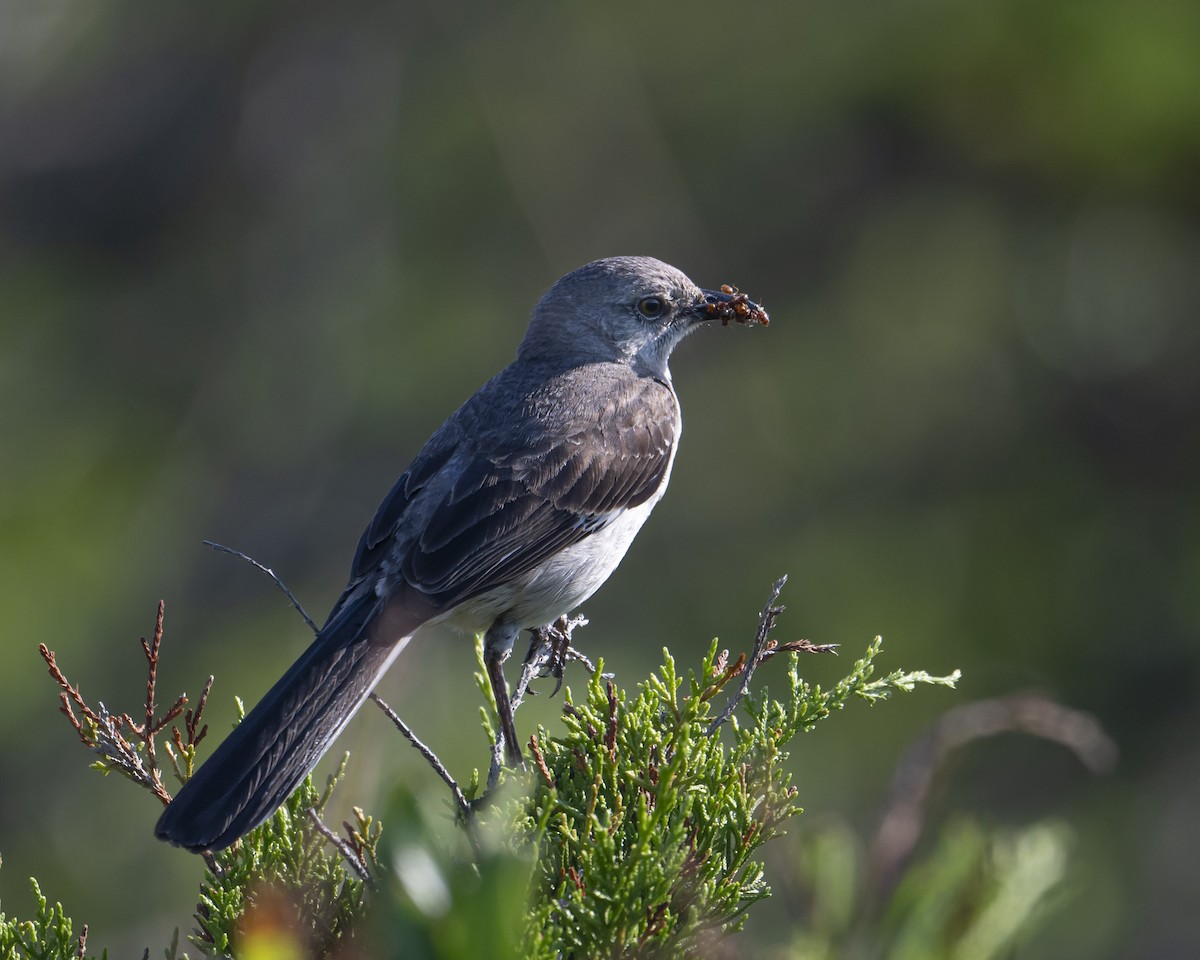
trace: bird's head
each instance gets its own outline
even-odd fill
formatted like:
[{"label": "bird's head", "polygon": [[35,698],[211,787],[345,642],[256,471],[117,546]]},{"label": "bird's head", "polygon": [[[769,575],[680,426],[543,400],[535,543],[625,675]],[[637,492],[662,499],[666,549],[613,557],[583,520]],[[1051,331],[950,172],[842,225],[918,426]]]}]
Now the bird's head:
[{"label": "bird's head", "polygon": [[549,289],[537,305],[517,356],[521,359],[553,358],[575,362],[617,362],[629,364],[641,375],[670,379],[667,362],[675,345],[704,322],[716,318],[727,319],[731,303],[741,303],[760,322],[766,322],[765,311],[730,288],[714,291],[701,289],[680,270],[650,257],[615,257],[594,261],[564,276]]}]

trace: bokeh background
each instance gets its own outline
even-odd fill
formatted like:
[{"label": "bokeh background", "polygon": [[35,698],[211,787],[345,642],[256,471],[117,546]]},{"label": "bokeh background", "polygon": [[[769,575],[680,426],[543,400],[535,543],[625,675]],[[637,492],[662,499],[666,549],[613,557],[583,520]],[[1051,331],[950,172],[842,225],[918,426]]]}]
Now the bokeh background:
[{"label": "bokeh background", "polygon": [[[687,426],[672,488],[618,573],[585,609],[593,623],[578,639],[632,685],[668,643],[682,663],[696,662],[712,636],[745,648],[772,580],[789,572],[781,634],[839,643],[852,655],[882,632],[887,665],[965,671],[960,691],[929,690],[878,709],[857,708],[800,745],[793,758],[806,814],[873,828],[897,757],[940,712],[978,697],[1035,689],[1097,716],[1122,748],[1115,773],[1097,779],[1061,748],[1014,736],[978,744],[958,766],[937,803],[1002,825],[1056,817],[1076,836],[1069,899],[1025,956],[1192,957],[1199,953],[1200,603],[1200,6],[1167,0],[1027,0],[644,4],[222,3],[189,6],[6,0],[0,9],[0,894],[6,913],[29,913],[31,873],[117,957],[157,953],[176,925],[188,929],[200,863],[151,839],[156,802],[124,782],[96,778],[62,719],[35,645],[45,641],[88,696],[136,713],[145,684],[138,637],[150,633],[156,600],[168,603],[161,701],[217,673],[209,719],[216,737],[232,723],[235,693],[253,702],[306,644],[305,627],[261,574],[200,544],[207,537],[242,549],[279,571],[319,619],[339,591],[361,527],[430,430],[513,354],[531,304],[558,275],[600,255],[644,252],[677,264],[703,285],[736,283],[772,310],[770,330],[711,329],[685,343],[672,363]],[[409,650],[383,690],[460,775],[485,762],[469,641],[438,634]],[[397,779],[431,794],[440,786],[375,711],[364,710],[341,741],[355,754],[343,800],[370,806]],[[780,936],[787,909],[745,934],[746,956]],[[814,681],[840,677],[845,660],[806,664]],[[557,700],[520,714],[553,722]]]}]

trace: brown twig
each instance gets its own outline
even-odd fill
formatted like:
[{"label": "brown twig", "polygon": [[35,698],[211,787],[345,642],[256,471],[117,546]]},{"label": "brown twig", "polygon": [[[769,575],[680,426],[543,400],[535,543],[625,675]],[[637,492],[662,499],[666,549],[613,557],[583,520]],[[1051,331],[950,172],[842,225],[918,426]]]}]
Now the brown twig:
[{"label": "brown twig", "polygon": [[717,677],[699,696],[701,702],[706,702],[723,689],[729,681],[743,672],[747,659],[745,653],[739,654],[738,659],[732,665],[728,664],[728,650],[722,650],[719,655],[714,665],[718,673]]},{"label": "brown twig", "polygon": [[1066,707],[1037,693],[1021,693],[969,703],[945,712],[905,753],[897,765],[889,791],[889,801],[871,846],[869,877],[879,903],[897,880],[924,828],[927,807],[939,772],[944,769],[950,756],[975,740],[1007,732],[1021,732],[1055,742],[1071,750],[1091,773],[1109,773],[1117,761],[1117,747],[1094,716]]},{"label": "brown twig", "polygon": [[771,640],[759,656],[759,663],[764,662],[777,654],[791,652],[815,654],[831,654],[837,657],[840,644],[835,643],[821,644],[815,644],[805,638],[800,640],[777,643]]},{"label": "brown twig", "polygon": [[606,688],[609,713],[605,737],[605,743],[609,756],[610,762],[615,763],[616,757],[617,711],[618,704],[614,684],[609,680]]},{"label": "brown twig", "polygon": [[534,759],[537,769],[550,788],[555,788],[555,783],[554,778],[548,768],[536,734],[532,734],[530,738],[530,751]]},{"label": "brown twig", "polygon": [[789,577],[785,574],[773,584],[766,604],[759,615],[759,624],[751,654],[747,658],[743,653],[732,666],[725,666],[728,656],[724,651],[716,664],[721,674],[701,695],[702,699],[710,699],[734,677],[741,675],[741,682],[720,713],[708,727],[706,734],[711,736],[731,717],[738,704],[747,695],[753,674],[757,667],[778,653],[789,652],[800,652],[818,654],[837,653],[838,644],[814,644],[805,639],[779,643],[770,638],[769,634],[774,628],[777,618],[785,609],[783,605],[776,606],[776,602]]},{"label": "brown twig", "polygon": [[[141,642],[148,669],[143,722],[138,723],[128,713],[112,714],[100,701],[95,709],[85,701],[78,687],[71,684],[57,663],[55,655],[43,642],[38,648],[51,676],[60,688],[60,710],[68,719],[83,744],[101,756],[105,763],[151,791],[165,806],[172,798],[163,783],[156,753],[156,736],[181,714],[187,701],[186,694],[181,694],[161,717],[156,717],[156,691],[158,658],[163,635],[164,603],[160,601],[157,609],[155,627],[150,643],[143,637]],[[81,721],[75,709],[85,718]]]},{"label": "brown twig", "polygon": [[60,696],[61,705],[60,710],[68,719],[85,745],[91,747],[95,745],[94,739],[87,734],[71,708],[72,701],[86,718],[96,724],[100,723],[100,718],[87,704],[76,686],[71,685],[56,663],[55,654],[43,643],[39,643],[38,648],[40,654],[47,665],[49,673],[61,689]]},{"label": "brown twig", "polygon": [[[155,695],[158,659],[163,633],[164,604],[161,599],[157,608],[155,626],[151,643],[147,644],[145,638],[140,639],[148,665],[148,672],[143,730],[147,735],[145,740],[148,759],[152,768],[156,767],[156,760],[154,744],[154,715],[156,707]],[[183,708],[181,701],[186,702],[186,697],[179,697],[173,708],[180,712]]]},{"label": "brown twig", "polygon": [[192,746],[198,745],[204,738],[208,729],[207,724],[200,726],[200,722],[215,679],[214,675],[210,674],[206,681],[194,711],[188,710],[185,715],[185,727],[187,731],[187,743]]},{"label": "brown twig", "polygon": [[[158,605],[154,632],[149,644],[144,637],[140,640],[147,663],[148,672],[146,690],[144,722],[137,724],[128,713],[121,714],[124,723],[141,741],[145,747],[148,769],[160,788],[161,778],[156,755],[156,736],[182,713],[187,702],[186,694],[181,694],[161,718],[155,718],[156,705],[155,698],[159,653],[163,636],[163,627],[165,604],[160,600]],[[167,803],[170,798],[164,789],[154,789],[161,799],[165,794]]]}]

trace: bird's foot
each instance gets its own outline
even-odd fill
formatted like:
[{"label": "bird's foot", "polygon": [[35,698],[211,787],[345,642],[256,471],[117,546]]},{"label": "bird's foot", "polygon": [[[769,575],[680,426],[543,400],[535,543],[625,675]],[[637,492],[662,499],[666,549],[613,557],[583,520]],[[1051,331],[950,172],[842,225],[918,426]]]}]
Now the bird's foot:
[{"label": "bird's foot", "polygon": [[571,637],[575,629],[588,623],[587,617],[562,615],[554,623],[531,629],[531,643],[523,665],[523,671],[540,678],[552,677],[557,681],[551,696],[557,694],[562,684],[566,664],[572,659],[582,660],[594,673],[594,668],[588,659],[571,646]]}]

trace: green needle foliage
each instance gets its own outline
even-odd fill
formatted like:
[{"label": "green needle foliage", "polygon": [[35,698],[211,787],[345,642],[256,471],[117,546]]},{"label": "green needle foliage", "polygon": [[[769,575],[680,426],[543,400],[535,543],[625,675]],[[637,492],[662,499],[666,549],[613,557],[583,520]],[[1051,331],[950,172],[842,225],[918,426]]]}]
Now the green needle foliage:
[{"label": "green needle foliage", "polygon": [[340,939],[350,936],[355,920],[365,911],[367,886],[361,872],[374,860],[379,827],[356,810],[359,822],[349,850],[340,850],[331,845],[317,823],[346,767],[348,753],[336,774],[330,777],[324,792],[318,793],[310,775],[277,812],[235,845],[214,855],[204,879],[195,916],[198,926],[190,941],[209,956],[225,956],[236,952],[240,941],[284,940],[294,948],[294,956],[328,956]]},{"label": "green needle foliage", "polygon": [[[779,835],[802,808],[785,763],[790,742],[857,699],[872,704],[925,684],[953,686],[959,676],[896,671],[877,677],[878,637],[843,679],[827,690],[800,678],[800,652],[825,652],[802,641],[777,647],[767,638],[777,610],[768,604],[753,654],[731,663],[714,641],[697,670],[681,674],[668,650],[659,669],[629,693],[594,670],[579,700],[567,689],[560,734],[540,728],[530,741],[528,770],[508,773],[492,793],[474,801],[467,816],[458,802],[431,813],[428,804],[401,791],[387,810],[388,833],[359,810],[347,836],[337,837],[319,819],[342,772],[320,793],[309,778],[275,815],[233,847],[207,859],[191,944],[205,955],[242,958],[362,956],[439,960],[542,960],[704,957],[747,923],[748,909],[770,895],[761,858],[763,845]],[[914,956],[947,942],[947,924],[963,936],[950,939],[993,955],[1005,948],[1063,874],[1062,846],[1005,845],[978,829],[972,846],[960,834],[907,876],[880,925],[866,924],[847,856],[808,858],[825,876],[821,887],[842,893],[817,904],[809,930],[796,930],[794,957],[852,957],[867,938],[904,946],[895,956]],[[50,906],[35,884],[38,912],[29,922],[0,918],[0,958],[85,958],[86,931],[77,938],[60,905]],[[151,683],[143,723],[123,715],[131,752],[143,761],[113,767],[157,795],[161,783],[152,741],[168,724],[152,710],[153,679],[161,633],[161,610],[154,643],[146,645]],[[70,714],[90,709],[44,650],[71,723],[89,748],[105,757],[114,750]],[[170,711],[185,721],[185,733],[170,730],[177,754],[204,738],[199,714],[182,714],[182,697]],[[785,660],[781,695],[751,690],[751,677],[780,676],[766,662]],[[990,896],[969,896],[987,883]]]},{"label": "green needle foliage", "polygon": [[660,671],[641,684],[633,699],[594,673],[581,704],[568,697],[564,709],[565,735],[552,738],[542,729],[532,744],[538,770],[533,792],[524,803],[524,831],[537,845],[533,906],[526,929],[525,957],[684,957],[702,954],[706,943],[743,927],[748,907],[771,894],[756,852],[802,810],[784,765],[787,743],[857,697],[873,703],[923,682],[953,686],[958,674],[942,677],[896,671],[873,681],[873,662],[882,645],[878,637],[848,676],[827,692],[800,679],[798,653],[789,653],[784,697],[748,696],[740,703],[746,723],[732,719],[729,744],[713,728],[713,699],[737,674],[713,643],[699,670],[682,679],[668,650]]},{"label": "green needle foliage", "polygon": [[1063,824],[1043,823],[990,835],[974,823],[954,823],[947,830],[944,840],[924,862],[909,872],[898,889],[884,920],[890,958],[901,960],[988,960],[1010,956],[1046,917],[1058,898],[1055,892],[1065,878],[1071,838]]},{"label": "green needle foliage", "polygon": [[[7,917],[0,909],[0,958],[8,960],[91,960],[92,955],[86,954],[87,924],[78,935],[74,934],[72,921],[65,913],[61,903],[50,904],[35,878],[30,880],[37,908],[32,920],[22,920]],[[107,950],[100,955],[101,960],[107,960]]]},{"label": "green needle foliage", "polygon": [[927,854],[906,871],[883,905],[873,903],[873,884],[861,873],[870,856],[859,836],[837,821],[787,841],[787,858],[798,866],[791,880],[810,904],[805,923],[791,932],[787,945],[771,956],[771,960],[998,960],[1016,955],[1067,900],[1070,887],[1069,863],[1075,838],[1062,822],[1046,821],[1018,828],[986,829],[977,823],[956,817],[943,827]]}]

